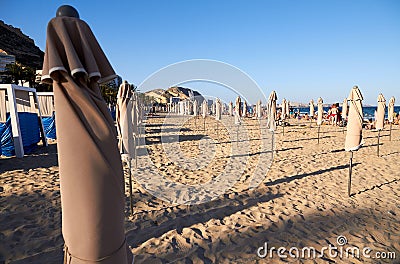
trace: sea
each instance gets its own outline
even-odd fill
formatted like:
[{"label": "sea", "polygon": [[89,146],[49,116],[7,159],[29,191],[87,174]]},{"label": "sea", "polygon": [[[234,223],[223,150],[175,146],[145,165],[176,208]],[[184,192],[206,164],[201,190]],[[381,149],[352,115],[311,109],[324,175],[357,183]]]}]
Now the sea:
[{"label": "sea", "polygon": [[[364,106],[363,109],[364,119],[370,119],[374,120],[374,114],[377,109],[377,106]],[[297,112],[299,111],[302,114],[308,113],[309,115],[309,107],[294,107],[293,106],[292,111]],[[400,114],[400,106],[395,106],[394,108],[394,112],[398,114]],[[324,111],[324,112],[328,112],[328,111],[330,107],[323,107]],[[387,107],[386,106],[385,117],[386,119],[388,115]],[[343,108],[339,107],[340,111],[342,111],[342,109]],[[315,107],[315,111],[317,111],[317,107]]]}]

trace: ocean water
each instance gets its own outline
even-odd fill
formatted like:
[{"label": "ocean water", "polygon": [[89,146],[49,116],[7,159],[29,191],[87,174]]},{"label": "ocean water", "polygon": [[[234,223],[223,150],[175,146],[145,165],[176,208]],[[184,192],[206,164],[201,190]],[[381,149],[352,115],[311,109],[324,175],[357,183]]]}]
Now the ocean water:
[{"label": "ocean water", "polygon": [[[363,109],[364,118],[369,119],[371,118],[374,119],[374,113],[376,109],[377,111],[377,106],[364,106]],[[295,107],[291,109],[295,112],[296,112],[299,110],[301,114],[309,113],[309,107],[303,108],[297,108]],[[394,112],[398,114],[400,113],[400,106],[395,106],[394,108]],[[387,118],[388,114],[388,110],[386,106],[385,118]],[[329,108],[330,107],[324,107],[324,112],[328,112]],[[342,107],[339,107],[340,111],[342,110]],[[315,111],[317,111],[317,107],[315,107]]]}]

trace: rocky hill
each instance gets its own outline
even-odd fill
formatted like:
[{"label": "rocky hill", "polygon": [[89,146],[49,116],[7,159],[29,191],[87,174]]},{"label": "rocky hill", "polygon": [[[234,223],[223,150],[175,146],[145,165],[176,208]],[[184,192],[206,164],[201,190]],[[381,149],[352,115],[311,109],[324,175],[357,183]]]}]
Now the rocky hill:
[{"label": "rocky hill", "polygon": [[29,66],[36,69],[42,69],[42,65],[44,56],[44,52],[39,49],[35,44],[33,40],[24,34],[22,32],[19,28],[14,28],[13,26],[5,24],[4,22],[0,20],[0,48],[6,52],[11,55],[15,55],[17,61],[26,66]]},{"label": "rocky hill", "polygon": [[182,100],[189,99],[191,95],[190,93],[193,92],[193,95],[198,102],[202,102],[204,99],[202,95],[198,92],[190,89],[191,88],[179,87],[171,87],[166,90],[160,89],[156,89],[146,92],[145,91],[145,95],[152,97],[158,101],[160,103],[165,103],[169,102],[169,98],[173,97],[177,97],[181,99]]}]

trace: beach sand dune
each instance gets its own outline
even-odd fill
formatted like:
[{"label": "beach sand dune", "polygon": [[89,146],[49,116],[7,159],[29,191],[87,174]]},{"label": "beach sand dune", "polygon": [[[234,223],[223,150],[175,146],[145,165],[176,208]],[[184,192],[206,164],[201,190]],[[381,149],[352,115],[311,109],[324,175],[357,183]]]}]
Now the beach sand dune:
[{"label": "beach sand dune", "polygon": [[[389,141],[387,129],[381,132],[380,158],[376,156],[377,140],[375,131],[363,131],[366,144],[353,157],[352,198],[347,196],[349,153],[344,151],[345,132],[339,127],[321,126],[320,144],[317,144],[317,128],[301,121],[291,120],[283,135],[281,126],[276,130],[274,160],[270,163],[272,154],[268,146],[272,145],[270,134],[258,131],[257,120],[247,118],[239,128],[225,115],[219,123],[209,116],[204,125],[203,118],[194,119],[173,116],[166,119],[161,115],[148,118],[142,143],[147,143],[138,149],[138,169],[133,168],[134,184],[134,215],[130,216],[127,196],[126,219],[127,240],[135,255],[137,263],[230,263],[376,263],[377,259],[349,256],[330,256],[326,251],[323,257],[298,259],[289,256],[285,259],[278,256],[276,250],[263,258],[257,256],[258,249],[267,243],[269,248],[314,247],[318,256],[324,247],[339,247],[337,237],[344,236],[348,242],[340,248],[357,247],[361,251],[368,246],[372,257],[377,252],[395,252],[397,259],[378,260],[384,263],[397,263],[400,259],[400,206],[398,201],[400,193],[398,156],[400,152],[400,130],[396,127],[392,132],[392,141]],[[0,183],[2,188],[0,194],[0,255],[4,261],[14,263],[60,263],[62,256],[61,216],[56,144],[51,144],[47,153],[41,148],[38,153],[21,159],[1,159]],[[217,187],[205,190],[191,189],[212,182]],[[259,186],[254,186],[255,175],[265,172]],[[228,185],[219,185],[221,172]],[[166,181],[159,181],[155,173]],[[219,193],[221,186],[228,188]],[[263,129],[266,120],[261,120]],[[164,190],[175,190],[168,194]]]}]

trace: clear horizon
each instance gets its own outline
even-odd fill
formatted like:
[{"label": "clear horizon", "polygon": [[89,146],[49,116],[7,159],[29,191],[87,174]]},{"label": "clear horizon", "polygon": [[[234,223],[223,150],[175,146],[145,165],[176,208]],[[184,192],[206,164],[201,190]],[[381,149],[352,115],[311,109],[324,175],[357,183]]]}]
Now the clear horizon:
[{"label": "clear horizon", "polygon": [[[164,67],[177,62],[194,59],[210,59],[228,63],[247,73],[262,89],[267,98],[272,89],[278,93],[278,102],[285,98],[290,101],[306,103],[321,96],[326,103],[342,102],[354,85],[358,85],[363,93],[365,104],[375,105],[379,93],[383,93],[387,101],[394,95],[400,103],[400,30],[400,2],[395,0],[371,1],[356,0],[352,1],[337,0],[325,1],[307,0],[303,1],[277,0],[247,2],[243,1],[204,1],[198,2],[176,1],[119,1],[117,5],[104,1],[36,1],[24,1],[2,2],[2,19],[5,23],[21,29],[23,33],[32,38],[41,50],[45,51],[46,29],[48,21],[55,16],[56,9],[63,4],[70,4],[78,10],[81,18],[89,24],[117,74],[137,86],[153,73]],[[234,100],[227,91],[211,85],[205,86],[195,85],[194,90],[223,99]],[[256,100],[251,98],[250,103],[255,104]],[[253,91],[249,91],[250,99]]]}]

